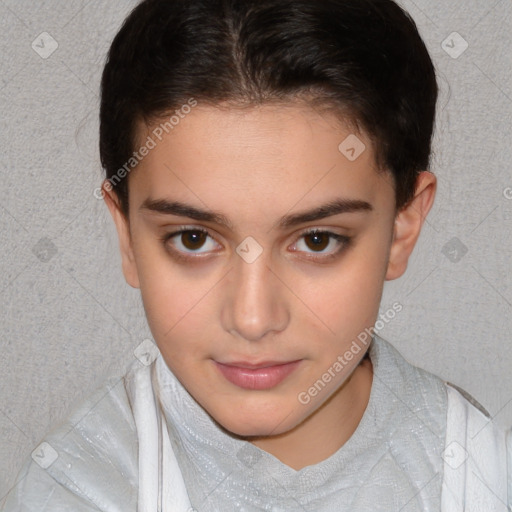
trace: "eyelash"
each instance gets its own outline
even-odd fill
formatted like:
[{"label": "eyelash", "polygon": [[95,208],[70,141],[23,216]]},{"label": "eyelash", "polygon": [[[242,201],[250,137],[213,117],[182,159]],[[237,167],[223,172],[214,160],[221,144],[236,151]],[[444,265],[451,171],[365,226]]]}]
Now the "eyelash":
[{"label": "eyelash", "polygon": [[[336,240],[341,246],[335,251],[322,256],[311,256],[312,253],[308,253],[307,259],[322,262],[329,262],[341,255],[352,243],[352,238],[344,235],[340,235],[330,231],[314,228],[304,232],[298,237],[298,241],[304,237],[321,234],[328,235],[330,239]],[[162,237],[160,239],[166,249],[169,250],[169,240],[182,234],[192,232],[203,233],[207,235],[211,238],[216,241],[209,231],[203,228],[199,228],[184,226],[179,229],[179,230],[166,234]],[[188,262],[202,258],[204,256],[186,256],[183,254],[194,254],[192,253],[184,253],[182,251],[172,248],[171,250],[175,258],[181,261]],[[297,252],[301,251],[293,251]]]}]

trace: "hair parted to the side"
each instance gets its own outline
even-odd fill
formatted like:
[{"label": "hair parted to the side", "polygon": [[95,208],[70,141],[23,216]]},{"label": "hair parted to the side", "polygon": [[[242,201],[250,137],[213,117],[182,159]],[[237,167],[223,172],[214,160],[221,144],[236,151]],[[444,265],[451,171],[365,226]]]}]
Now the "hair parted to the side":
[{"label": "hair parted to the side", "polygon": [[[343,119],[367,134],[372,142],[378,167],[391,171],[395,185],[397,210],[413,197],[417,173],[429,169],[438,88],[433,64],[414,22],[406,12],[391,0],[145,0],[132,11],[113,41],[102,76],[100,118],[100,150],[101,162],[110,180],[131,157],[137,143],[137,127],[140,120],[149,127],[193,99],[199,103],[218,105],[222,103],[249,106],[272,102],[287,102],[301,97],[329,106]],[[124,213],[128,214],[128,179],[123,179],[114,187]]]}]

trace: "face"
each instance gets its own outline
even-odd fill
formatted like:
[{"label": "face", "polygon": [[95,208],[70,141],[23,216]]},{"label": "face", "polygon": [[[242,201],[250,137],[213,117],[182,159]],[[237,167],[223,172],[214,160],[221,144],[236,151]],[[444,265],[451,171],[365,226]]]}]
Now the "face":
[{"label": "face", "polygon": [[[112,193],[107,200],[120,234],[124,273],[129,284],[140,289],[150,329],[167,365],[199,404],[224,428],[243,437],[286,433],[314,414],[328,414],[329,407],[336,407],[336,395],[364,354],[363,350],[333,375],[322,391],[308,401],[299,399],[347,350],[360,333],[375,324],[384,281],[400,275],[419,232],[421,212],[405,211],[404,217],[396,217],[394,192],[389,175],[376,172],[371,144],[362,133],[356,136],[367,148],[354,160],[352,152],[343,153],[338,147],[353,132],[329,114],[321,115],[307,106],[293,104],[245,109],[223,109],[199,105],[162,138],[129,176],[129,222],[120,214]],[[142,140],[152,133],[140,131]]]}]

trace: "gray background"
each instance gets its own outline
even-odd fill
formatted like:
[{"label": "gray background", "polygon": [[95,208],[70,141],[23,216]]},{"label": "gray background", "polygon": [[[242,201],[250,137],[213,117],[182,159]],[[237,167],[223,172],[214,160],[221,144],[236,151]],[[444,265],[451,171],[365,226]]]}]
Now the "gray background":
[{"label": "gray background", "polygon": [[[1,150],[0,159],[0,298],[1,346],[0,369],[0,500],[14,484],[17,470],[45,434],[110,374],[121,374],[134,357],[133,350],[149,335],[138,292],[125,284],[121,271],[116,234],[104,203],[92,196],[102,177],[97,150],[98,88],[102,65],[109,43],[135,1],[36,1],[0,0],[0,58]],[[479,0],[405,0],[401,2],[417,23],[438,69],[441,90],[432,170],[440,179],[437,199],[404,278],[386,285],[382,311],[398,300],[404,308],[381,332],[408,360],[466,389],[477,398],[504,427],[512,425],[512,353],[510,349],[512,286],[510,272],[512,205],[511,141],[512,85],[512,1]],[[469,45],[459,57],[462,40],[451,33],[457,32]],[[52,44],[45,31],[59,44],[55,52],[48,56]]]}]

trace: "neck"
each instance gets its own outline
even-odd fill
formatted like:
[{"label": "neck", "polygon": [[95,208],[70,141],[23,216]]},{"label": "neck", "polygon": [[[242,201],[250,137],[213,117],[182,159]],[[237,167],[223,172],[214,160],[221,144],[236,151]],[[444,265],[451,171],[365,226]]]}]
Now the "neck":
[{"label": "neck", "polygon": [[326,459],[338,451],[355,432],[363,416],[369,401],[373,378],[373,368],[370,357],[363,359],[343,385],[325,403],[303,422],[292,430],[281,435],[252,439],[251,443],[268,452],[293,469],[298,471],[304,467],[316,464]]}]

